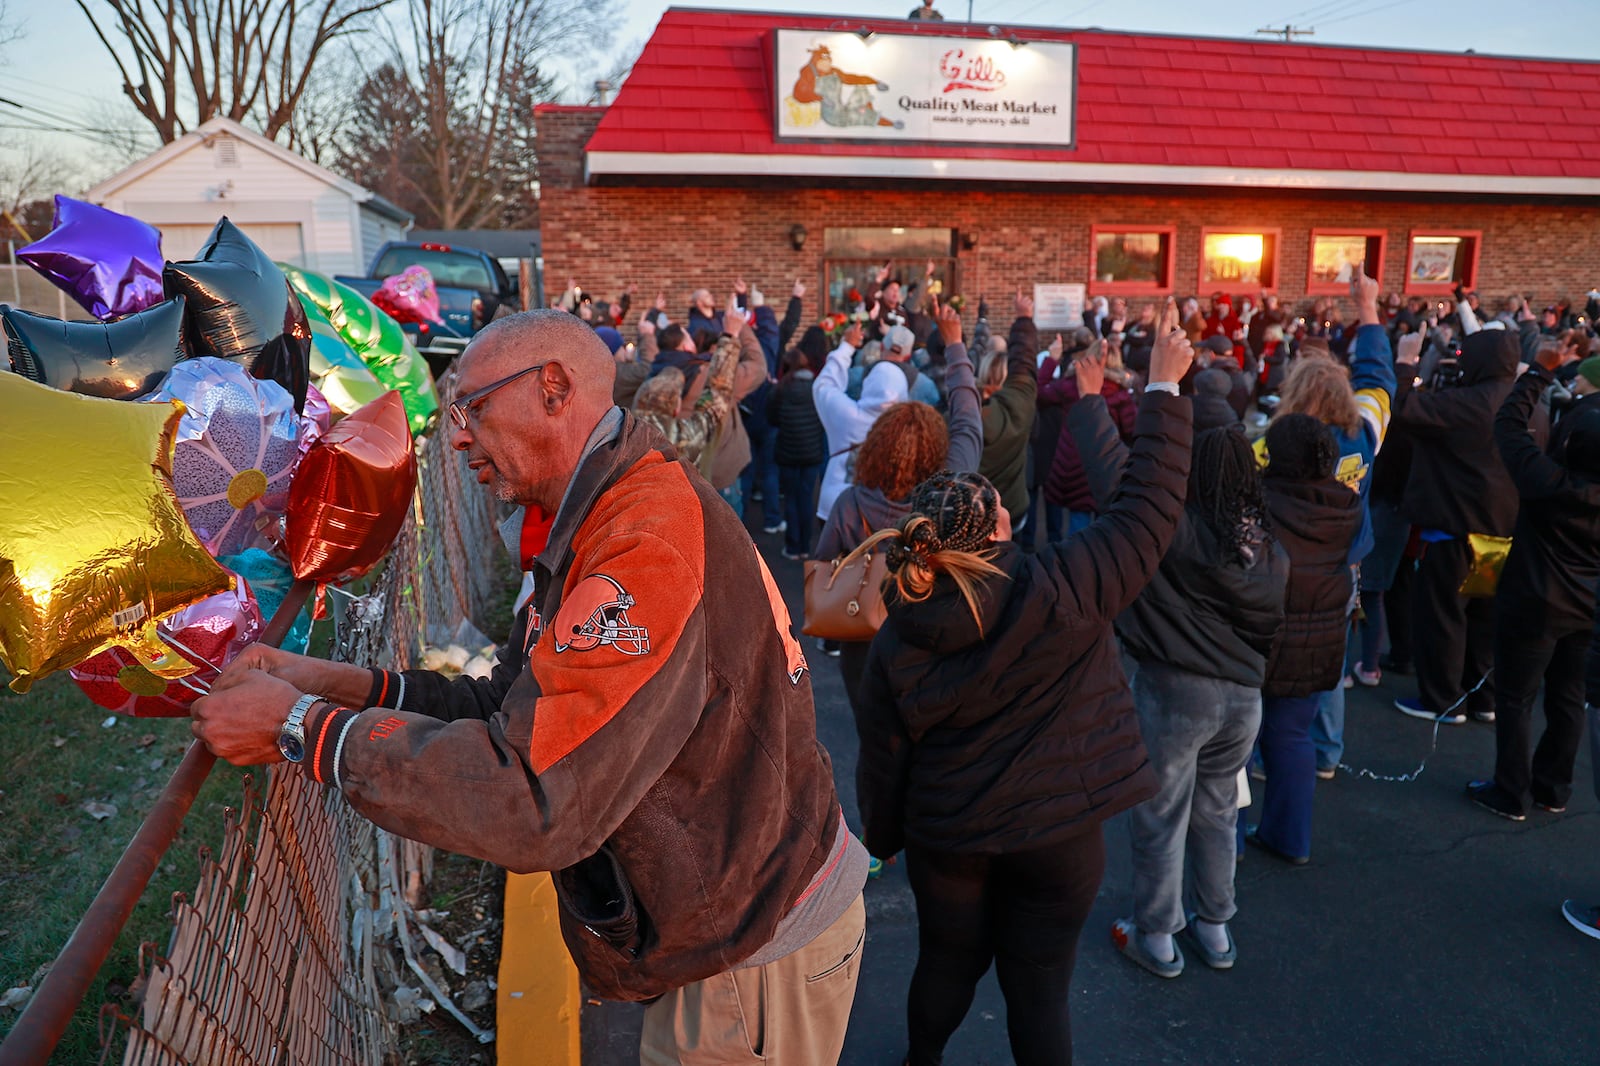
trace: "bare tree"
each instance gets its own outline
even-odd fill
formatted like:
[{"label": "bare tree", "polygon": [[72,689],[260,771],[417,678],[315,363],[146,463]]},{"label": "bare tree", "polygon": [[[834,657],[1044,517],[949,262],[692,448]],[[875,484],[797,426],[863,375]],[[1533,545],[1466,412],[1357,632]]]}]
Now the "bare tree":
[{"label": "bare tree", "polygon": [[290,122],[322,52],[334,41],[366,28],[371,16],[394,0],[74,0],[119,68],[124,94],[166,143],[219,114],[238,121],[253,116],[268,137],[276,137]]},{"label": "bare tree", "polygon": [[543,66],[557,56],[569,58],[595,52],[606,44],[616,8],[615,0],[407,0],[406,17],[390,28],[390,61],[370,75],[357,96],[352,135],[341,139],[339,169],[410,210],[422,225],[446,229],[528,225],[536,215],[536,163],[532,133],[532,108],[555,94],[555,84]]},{"label": "bare tree", "polygon": [[4,0],[0,0],[0,48],[15,43],[25,35],[25,26],[14,17],[14,13],[9,4]]},{"label": "bare tree", "polygon": [[356,112],[364,102],[361,95],[352,93],[352,87],[360,86],[366,77],[358,56],[352,47],[332,51],[319,62],[284,132],[287,146],[320,165],[331,165],[339,156],[342,142],[352,129]]},{"label": "bare tree", "polygon": [[42,147],[31,139],[18,138],[0,142],[0,241],[11,235],[31,240],[42,236],[49,228],[53,212],[52,194],[73,189],[76,168],[58,153]]},{"label": "bare tree", "polygon": [[16,214],[33,201],[45,199],[54,193],[74,189],[76,168],[58,153],[41,146],[30,139],[20,139],[0,147],[0,211]]}]

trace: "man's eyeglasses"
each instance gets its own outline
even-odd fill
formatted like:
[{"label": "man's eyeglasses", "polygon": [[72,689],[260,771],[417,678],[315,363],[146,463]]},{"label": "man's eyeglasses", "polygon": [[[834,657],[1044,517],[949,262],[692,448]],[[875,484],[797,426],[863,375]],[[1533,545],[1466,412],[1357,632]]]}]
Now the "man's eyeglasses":
[{"label": "man's eyeglasses", "polygon": [[542,370],[548,364],[535,364],[457,399],[449,404],[448,408],[451,419],[458,428],[467,429],[469,425],[469,416],[475,416],[475,409],[479,406],[495,391],[526,375]]}]

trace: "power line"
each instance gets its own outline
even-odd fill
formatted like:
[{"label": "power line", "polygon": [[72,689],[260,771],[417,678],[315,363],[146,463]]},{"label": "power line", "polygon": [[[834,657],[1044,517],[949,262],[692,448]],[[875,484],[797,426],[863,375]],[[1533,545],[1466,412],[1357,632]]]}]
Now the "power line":
[{"label": "power line", "polygon": [[1352,12],[1327,21],[1325,25],[1346,21],[1352,18],[1364,17],[1412,2],[1414,0],[1389,0],[1391,1],[1365,10]]},{"label": "power line", "polygon": [[57,109],[53,100],[47,105],[38,102],[43,94],[4,84],[9,74],[0,71],[0,86],[8,95],[22,101],[13,106],[25,107],[48,120],[62,124],[92,128],[93,118],[82,112],[74,114]]},{"label": "power line", "polygon": [[1337,13],[1342,9],[1347,9],[1358,6],[1369,0],[1326,0],[1293,14],[1284,19],[1285,23],[1293,23],[1304,18],[1313,21],[1325,18]]}]

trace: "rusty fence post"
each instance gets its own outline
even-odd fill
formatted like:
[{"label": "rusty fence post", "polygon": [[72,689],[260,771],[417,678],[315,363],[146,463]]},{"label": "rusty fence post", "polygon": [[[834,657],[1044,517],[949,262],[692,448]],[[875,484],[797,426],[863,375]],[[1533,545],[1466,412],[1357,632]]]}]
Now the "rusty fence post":
[{"label": "rusty fence post", "polygon": [[[0,1047],[0,1066],[38,1066],[47,1062],[85,996],[166,851],[171,846],[200,789],[214,765],[217,758],[197,740],[192,742],[175,772],[115,866],[37,990]],[[261,641],[275,647],[281,642],[313,589],[309,582],[295,582],[264,631]]]}]

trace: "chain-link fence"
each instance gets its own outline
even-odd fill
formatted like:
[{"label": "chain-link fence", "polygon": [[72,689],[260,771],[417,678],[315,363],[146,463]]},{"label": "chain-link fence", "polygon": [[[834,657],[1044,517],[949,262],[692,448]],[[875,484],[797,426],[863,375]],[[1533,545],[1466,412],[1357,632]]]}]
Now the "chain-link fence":
[{"label": "chain-link fence", "polygon": [[[248,779],[238,809],[229,811],[220,852],[202,855],[201,879],[193,894],[174,896],[175,931],[164,955],[147,943],[141,953],[142,1007],[133,1018],[108,1005],[102,1013],[103,1060],[143,1066],[242,1064],[309,1066],[382,1063],[396,1059],[395,1032],[384,996],[416,984],[485,1042],[493,1038],[452,1007],[448,992],[418,960],[411,906],[429,873],[431,851],[378,830],[297,768],[280,767],[265,773],[265,788]],[[452,631],[466,618],[485,624],[484,611],[505,577],[493,502],[441,434],[418,441],[420,475],[415,507],[382,570],[362,595],[336,594],[329,607],[337,619],[334,659],[402,668],[416,660],[427,633]],[[449,374],[438,384],[446,396],[454,385]]]}]

